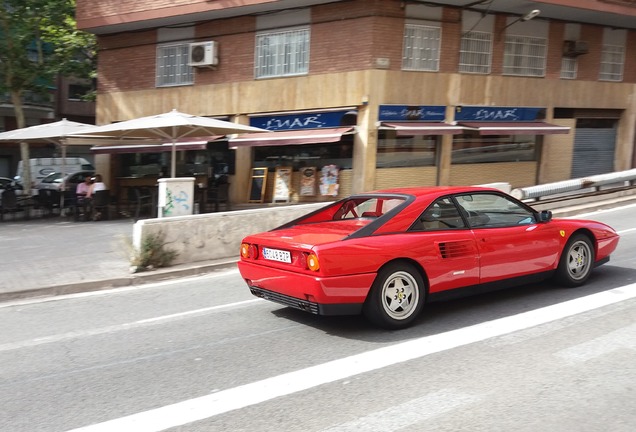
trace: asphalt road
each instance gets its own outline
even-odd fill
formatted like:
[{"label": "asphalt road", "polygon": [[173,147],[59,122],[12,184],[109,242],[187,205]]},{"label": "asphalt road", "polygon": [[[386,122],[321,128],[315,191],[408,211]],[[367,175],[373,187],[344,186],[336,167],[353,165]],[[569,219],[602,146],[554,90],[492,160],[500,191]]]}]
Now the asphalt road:
[{"label": "asphalt road", "polygon": [[587,286],[573,290],[540,284],[428,306],[415,327],[393,332],[375,329],[360,317],[317,317],[253,298],[235,270],[130,288],[0,305],[0,430],[12,432],[61,431],[267,431],[357,431],[632,431],[636,420],[636,224],[633,206],[587,216],[612,224],[622,235],[620,246],[610,263],[597,269]]}]

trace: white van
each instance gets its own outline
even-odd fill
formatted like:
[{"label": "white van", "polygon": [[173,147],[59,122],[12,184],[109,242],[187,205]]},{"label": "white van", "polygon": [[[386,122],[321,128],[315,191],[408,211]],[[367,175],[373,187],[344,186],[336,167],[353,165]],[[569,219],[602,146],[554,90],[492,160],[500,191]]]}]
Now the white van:
[{"label": "white van", "polygon": [[[87,159],[79,157],[69,157],[63,158],[60,157],[56,158],[34,158],[30,159],[30,172],[32,185],[38,184],[43,178],[52,173],[59,172],[64,174],[73,173],[79,171],[94,171],[94,167]],[[23,161],[19,161],[16,175],[18,184],[22,184],[23,165]]]}]

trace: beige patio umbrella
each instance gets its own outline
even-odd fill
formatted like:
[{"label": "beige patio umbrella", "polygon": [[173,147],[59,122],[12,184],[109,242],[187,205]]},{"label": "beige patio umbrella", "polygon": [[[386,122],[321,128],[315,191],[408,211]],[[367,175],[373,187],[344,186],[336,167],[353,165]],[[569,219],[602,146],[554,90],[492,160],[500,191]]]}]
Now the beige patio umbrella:
[{"label": "beige patio umbrella", "polygon": [[167,113],[128,120],[97,127],[87,130],[78,131],[75,135],[80,135],[84,137],[94,136],[99,137],[110,137],[109,145],[113,145],[112,138],[140,140],[157,139],[168,141],[172,143],[171,160],[171,178],[176,177],[176,141],[185,137],[200,137],[243,133],[248,132],[267,132],[267,130],[216,119],[183,113],[173,109]]}]

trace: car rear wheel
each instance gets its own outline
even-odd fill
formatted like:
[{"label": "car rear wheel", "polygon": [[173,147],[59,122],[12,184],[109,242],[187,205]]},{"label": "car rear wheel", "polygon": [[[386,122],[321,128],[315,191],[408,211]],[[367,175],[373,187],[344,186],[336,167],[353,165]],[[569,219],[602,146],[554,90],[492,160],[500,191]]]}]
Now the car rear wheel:
[{"label": "car rear wheel", "polygon": [[386,329],[398,329],[407,327],[414,321],[424,305],[425,296],[424,281],[420,273],[411,264],[404,262],[400,263],[392,263],[383,268],[377,275],[363,309],[364,315],[373,323]]},{"label": "car rear wheel", "polygon": [[581,234],[575,234],[568,241],[563,251],[556,273],[556,280],[561,284],[568,287],[576,287],[584,284],[591,274],[595,259],[593,243],[588,236]]}]

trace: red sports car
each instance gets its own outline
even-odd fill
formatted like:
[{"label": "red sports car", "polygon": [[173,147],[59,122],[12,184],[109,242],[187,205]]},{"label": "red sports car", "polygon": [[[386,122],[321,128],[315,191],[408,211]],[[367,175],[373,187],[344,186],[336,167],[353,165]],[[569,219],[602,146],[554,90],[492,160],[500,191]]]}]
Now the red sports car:
[{"label": "red sports car", "polygon": [[394,189],[358,194],[338,201],[268,232],[248,236],[243,240],[238,268],[253,295],[319,315],[363,314],[376,324],[389,329],[404,328],[413,322],[427,301],[454,296],[462,292],[503,288],[553,277],[561,284],[572,287],[582,285],[589,277],[593,268],[608,261],[619,240],[618,234],[609,226],[596,221],[552,218],[550,211],[537,211],[501,191],[480,187],[423,187]]}]

